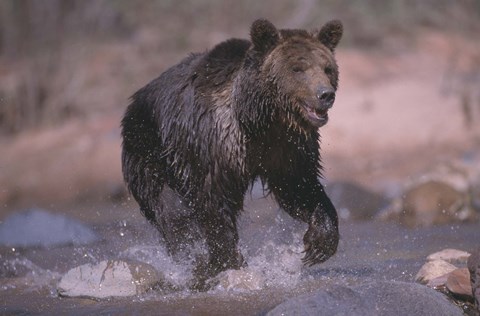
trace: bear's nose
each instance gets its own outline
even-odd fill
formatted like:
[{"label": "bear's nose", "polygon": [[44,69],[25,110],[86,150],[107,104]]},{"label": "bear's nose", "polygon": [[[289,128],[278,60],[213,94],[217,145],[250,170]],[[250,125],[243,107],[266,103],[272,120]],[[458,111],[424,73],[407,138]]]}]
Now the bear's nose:
[{"label": "bear's nose", "polygon": [[317,90],[317,98],[318,98],[320,102],[320,106],[326,108],[331,108],[333,105],[335,98],[335,91],[331,88],[325,87],[323,87]]}]

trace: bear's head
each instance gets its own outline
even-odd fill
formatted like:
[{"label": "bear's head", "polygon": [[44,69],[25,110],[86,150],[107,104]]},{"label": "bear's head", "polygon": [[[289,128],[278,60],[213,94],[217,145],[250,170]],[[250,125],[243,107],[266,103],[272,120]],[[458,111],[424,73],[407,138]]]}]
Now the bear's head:
[{"label": "bear's head", "polygon": [[338,69],[334,56],[334,51],[342,36],[343,28],[340,21],[334,20],[327,23],[317,32],[310,33],[303,30],[277,30],[273,24],[266,20],[257,20],[251,26],[251,54],[256,61],[260,83],[264,85],[263,89],[271,92],[279,102],[274,103],[280,106],[279,112],[284,112],[279,116],[290,125],[304,129],[316,129],[326,124],[328,120],[328,111],[333,105],[338,84]]}]

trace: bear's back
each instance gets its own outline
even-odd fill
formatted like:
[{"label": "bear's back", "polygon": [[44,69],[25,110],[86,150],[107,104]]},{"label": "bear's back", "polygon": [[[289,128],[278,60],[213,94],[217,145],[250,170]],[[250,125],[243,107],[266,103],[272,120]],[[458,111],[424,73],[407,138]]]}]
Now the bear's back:
[{"label": "bear's back", "polygon": [[217,90],[224,85],[228,85],[233,79],[236,73],[242,66],[248,50],[251,44],[249,41],[241,39],[237,39],[233,38],[223,42],[217,45],[202,56],[194,68],[194,73],[195,79],[193,82],[194,86],[204,91]]},{"label": "bear's back", "polygon": [[[238,70],[241,68],[247,52],[251,44],[248,40],[238,39],[230,39],[217,45],[210,50],[203,53],[194,53],[185,58],[175,65],[167,69],[158,77],[152,81],[133,95],[132,100],[142,99],[151,101],[145,103],[159,107],[164,107],[166,103],[173,102],[172,108],[176,108],[185,106],[187,111],[191,110],[193,100],[189,100],[188,94],[202,94],[207,96],[222,89],[226,86],[229,86]],[[183,95],[188,97],[182,101],[177,98]]]}]

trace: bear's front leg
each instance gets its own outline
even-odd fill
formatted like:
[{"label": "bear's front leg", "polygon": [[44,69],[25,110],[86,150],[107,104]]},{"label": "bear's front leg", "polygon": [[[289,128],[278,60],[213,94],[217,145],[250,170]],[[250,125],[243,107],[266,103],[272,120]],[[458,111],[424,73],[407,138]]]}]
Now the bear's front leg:
[{"label": "bear's front leg", "polygon": [[305,264],[309,266],[326,261],[329,258],[336,252],[339,240],[338,223],[338,219],[336,211],[333,205],[326,194],[322,191],[323,194],[322,201],[314,210],[309,219],[309,227],[303,238],[306,256],[302,260]]},{"label": "bear's front leg", "polygon": [[339,242],[338,219],[336,210],[314,172],[294,172],[292,169],[291,174],[278,174],[269,178],[269,186],[276,198],[282,208],[294,218],[301,220],[309,225],[308,229],[303,238],[306,256],[302,259],[305,264],[310,266],[325,261],[335,253]]}]

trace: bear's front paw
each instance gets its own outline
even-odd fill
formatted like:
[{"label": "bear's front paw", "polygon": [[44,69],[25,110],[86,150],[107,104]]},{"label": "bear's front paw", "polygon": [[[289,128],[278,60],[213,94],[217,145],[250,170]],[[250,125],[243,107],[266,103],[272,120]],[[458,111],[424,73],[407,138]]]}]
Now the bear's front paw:
[{"label": "bear's front paw", "polygon": [[338,226],[337,222],[332,222],[328,217],[324,216],[320,217],[313,215],[306,233],[303,238],[305,250],[305,257],[301,259],[305,265],[310,266],[323,262],[330,258],[336,251],[339,239]]}]

